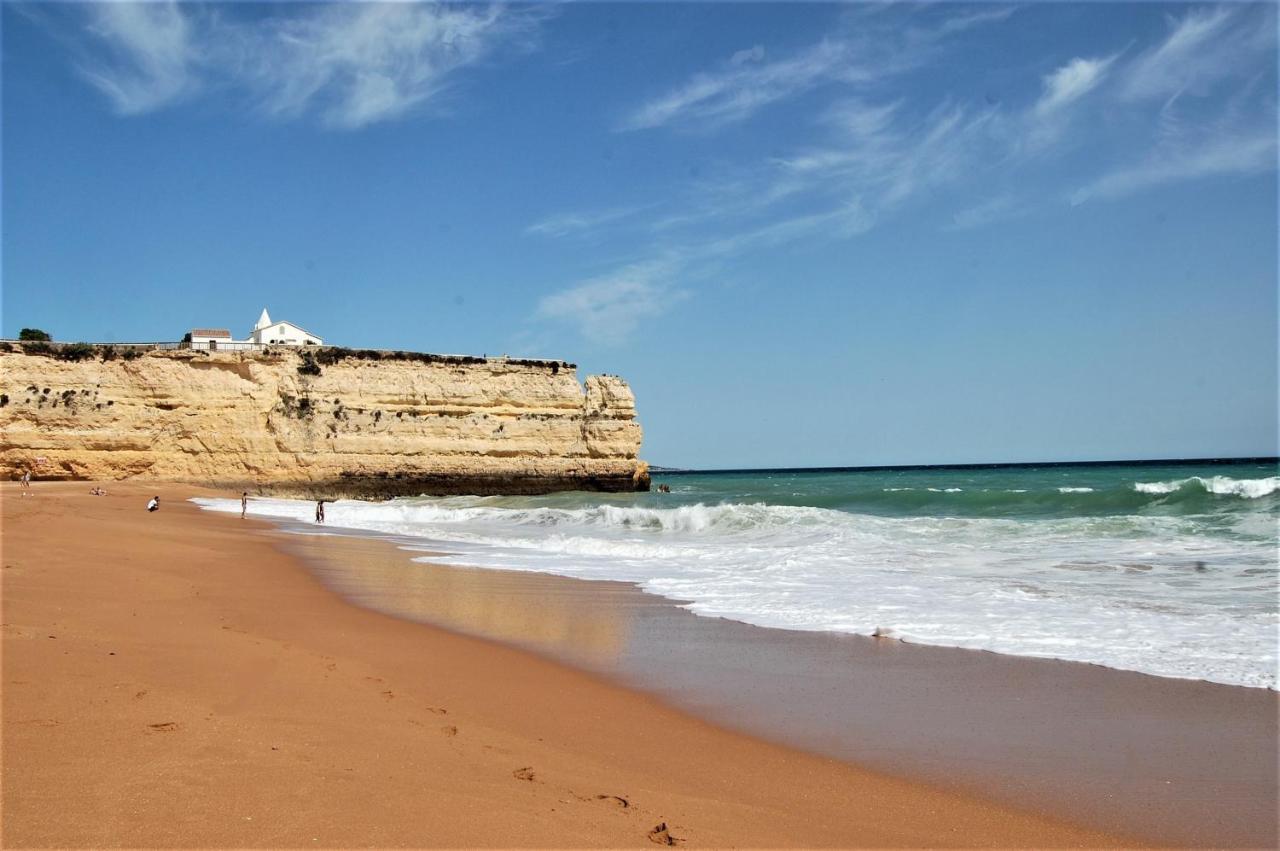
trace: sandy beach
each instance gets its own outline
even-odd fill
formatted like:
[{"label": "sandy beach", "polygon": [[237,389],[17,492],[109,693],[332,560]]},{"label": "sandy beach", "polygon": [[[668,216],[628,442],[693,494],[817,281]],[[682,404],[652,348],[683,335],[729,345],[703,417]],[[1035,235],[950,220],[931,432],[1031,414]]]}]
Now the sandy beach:
[{"label": "sandy beach", "polygon": [[[970,796],[898,779],[718,728],[641,694],[522,650],[361,609],[343,601],[276,545],[280,536],[267,523],[204,513],[184,500],[210,492],[179,485],[107,484],[108,496],[90,496],[90,483],[36,484],[29,499],[6,483],[3,492],[4,691],[3,838],[6,847],[241,847],[640,846],[677,842],[691,847],[1020,846],[1096,847],[1135,843]],[[152,493],[161,494],[162,510],[148,515],[142,506]]]},{"label": "sandy beach", "polygon": [[1160,845],[1192,847],[1275,847],[1276,841],[1277,764],[1277,695],[1273,690],[1163,677],[1055,659],[1041,659],[829,632],[764,628],[734,620],[696,615],[677,602],[619,581],[587,581],[542,573],[472,567],[423,550],[423,539],[337,529],[285,522],[281,545],[344,599],[378,612],[525,649],[638,690],[721,726],[897,777],[965,793],[1116,834],[1136,836]]}]

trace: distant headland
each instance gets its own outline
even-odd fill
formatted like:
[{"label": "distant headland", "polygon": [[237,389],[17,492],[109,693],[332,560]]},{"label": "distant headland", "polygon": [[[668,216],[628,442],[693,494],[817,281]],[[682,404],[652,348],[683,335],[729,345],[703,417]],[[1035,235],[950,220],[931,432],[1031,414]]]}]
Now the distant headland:
[{"label": "distant headland", "polygon": [[273,322],[265,309],[247,340],[236,340],[223,328],[192,329],[181,341],[146,343],[55,343],[44,338],[0,342],[0,473],[16,478],[29,469],[35,479],[184,481],[280,495],[381,498],[417,494],[534,494],[565,490],[630,491],[649,489],[648,466],[638,458],[642,435],[631,389],[617,376],[591,376],[579,385],[574,364],[563,361],[344,348],[324,345],[321,338],[289,322]]}]

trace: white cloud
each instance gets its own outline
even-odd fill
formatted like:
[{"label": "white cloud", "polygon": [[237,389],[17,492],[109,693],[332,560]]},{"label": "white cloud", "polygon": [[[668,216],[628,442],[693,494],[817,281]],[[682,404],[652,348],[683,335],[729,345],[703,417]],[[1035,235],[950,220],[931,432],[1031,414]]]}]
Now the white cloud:
[{"label": "white cloud", "polygon": [[630,217],[646,208],[637,206],[629,206],[588,212],[559,214],[548,217],[525,228],[525,234],[556,238],[587,233]]},{"label": "white cloud", "polygon": [[758,63],[763,61],[765,56],[765,50],[762,45],[757,44],[749,48],[740,50],[733,54],[729,61],[730,66],[737,66],[749,63]]},{"label": "white cloud", "polygon": [[994,222],[1012,218],[1021,214],[1024,209],[1012,194],[1005,193],[954,213],[949,230],[966,230],[981,227]]},{"label": "white cloud", "polygon": [[1032,111],[1037,115],[1044,117],[1056,112],[1079,99],[1094,89],[1104,78],[1115,57],[1101,59],[1075,58],[1043,78],[1044,92]]},{"label": "white cloud", "polygon": [[872,105],[850,100],[829,112],[829,120],[843,136],[840,146],[811,150],[778,162],[786,172],[806,176],[816,188],[838,188],[844,195],[861,197],[875,214],[893,208],[920,194],[971,174],[984,159],[992,155],[992,136],[998,113],[992,109],[977,110],[952,103],[944,103],[918,119],[904,115],[897,104]]},{"label": "white cloud", "polygon": [[436,3],[335,3],[282,5],[275,16],[257,21],[232,18],[234,5],[218,16],[171,0],[164,2],[118,2],[87,4],[90,25],[81,73],[126,115],[157,110],[196,90],[202,82],[215,80],[233,91],[247,91],[268,115],[289,118],[315,114],[328,126],[349,129],[398,118],[429,103],[450,85],[459,70],[482,62],[501,48],[525,48],[544,13],[539,9]]},{"label": "white cloud", "polygon": [[83,60],[79,69],[83,76],[109,99],[119,113],[136,114],[149,111],[170,103],[189,93],[195,84],[192,74],[195,49],[192,43],[192,25],[181,6],[172,0],[165,2],[143,3],[118,2],[90,4],[85,8],[90,20],[85,30],[108,47],[105,55]]},{"label": "white cloud", "polygon": [[588,280],[545,297],[539,303],[536,313],[537,318],[571,322],[576,325],[583,336],[596,342],[610,344],[621,342],[632,334],[643,321],[663,314],[675,303],[687,297],[688,293],[675,287],[673,278],[682,266],[680,259],[665,258],[628,265],[610,274]]},{"label": "white cloud", "polygon": [[942,41],[980,25],[1003,21],[1014,11],[1010,7],[950,17],[932,28],[911,27],[898,22],[874,24],[863,17],[854,31],[834,33],[787,58],[765,61],[765,50],[759,45],[735,53],[717,69],[698,73],[666,94],[650,100],[628,114],[619,125],[619,130],[640,130],[684,122],[714,126],[745,120],[765,106],[809,92],[824,84],[869,85],[920,66],[936,54]]},{"label": "white cloud", "polygon": [[853,64],[849,45],[840,41],[824,40],[793,57],[768,63],[744,60],[743,52],[738,52],[720,71],[698,74],[672,92],[644,104],[622,122],[621,129],[632,130],[657,127],[686,118],[717,124],[742,120],[766,105],[811,89],[821,83],[839,79],[845,82],[868,78],[869,71]]},{"label": "white cloud", "polygon": [[1243,4],[1237,7],[1221,5],[1208,9],[1193,9],[1179,19],[1170,19],[1171,31],[1164,41],[1141,54],[1127,69],[1121,94],[1128,100],[1165,98],[1187,91],[1203,94],[1209,85],[1224,78],[1255,73],[1258,55],[1274,49],[1276,25],[1274,4],[1261,3],[1254,6]]},{"label": "white cloud", "polygon": [[512,19],[496,7],[399,3],[338,3],[319,6],[313,14],[277,19],[262,31],[253,55],[263,57],[253,70],[250,82],[260,93],[265,108],[274,115],[297,116],[310,109],[319,109],[323,120],[334,127],[353,128],[400,116],[431,98],[447,85],[451,72],[484,59],[512,29]]},{"label": "white cloud", "polygon": [[1245,134],[1214,136],[1193,145],[1176,145],[1159,148],[1145,159],[1129,167],[1115,170],[1072,193],[1070,200],[1073,207],[1093,199],[1115,199],[1164,184],[1218,177],[1257,174],[1276,168],[1277,144],[1275,130],[1266,128]]}]

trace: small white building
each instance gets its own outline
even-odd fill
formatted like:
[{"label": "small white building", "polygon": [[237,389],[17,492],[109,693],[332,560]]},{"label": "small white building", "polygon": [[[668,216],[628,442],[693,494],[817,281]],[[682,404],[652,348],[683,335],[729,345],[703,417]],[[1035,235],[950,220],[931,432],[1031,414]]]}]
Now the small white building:
[{"label": "small white building", "polygon": [[323,339],[290,322],[272,320],[265,308],[247,340],[235,340],[228,329],[200,328],[190,330],[182,343],[192,349],[233,351],[253,349],[260,346],[277,345],[304,346],[323,346]]},{"label": "small white building", "polygon": [[288,321],[273,321],[264,307],[258,322],[254,327],[249,342],[261,345],[271,345],[276,344],[300,346],[309,345],[319,346],[324,344],[321,338]]},{"label": "small white building", "polygon": [[220,347],[228,347],[233,341],[230,331],[226,329],[192,329],[189,333],[189,342],[192,348],[214,350]]}]

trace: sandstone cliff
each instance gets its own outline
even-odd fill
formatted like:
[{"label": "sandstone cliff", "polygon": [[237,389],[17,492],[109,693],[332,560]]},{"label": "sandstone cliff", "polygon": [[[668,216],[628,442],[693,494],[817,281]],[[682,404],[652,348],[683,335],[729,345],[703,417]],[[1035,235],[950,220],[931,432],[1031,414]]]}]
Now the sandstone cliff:
[{"label": "sandstone cliff", "polygon": [[266,492],[329,496],[386,496],[402,494],[537,493],[571,489],[615,491],[648,489],[647,466],[636,458],[642,437],[629,387],[617,377],[590,376],[581,387],[572,366],[562,363],[348,351],[279,349],[248,353],[213,353],[187,350],[130,352],[127,359],[114,350],[28,352],[17,346],[0,354],[0,473],[13,477],[30,467],[36,478],[100,480],[133,479],[188,481]]}]

